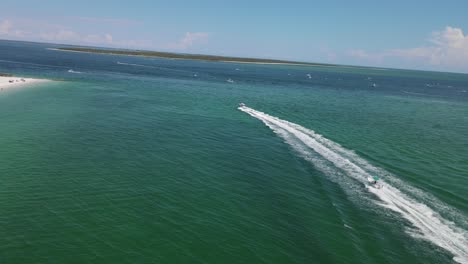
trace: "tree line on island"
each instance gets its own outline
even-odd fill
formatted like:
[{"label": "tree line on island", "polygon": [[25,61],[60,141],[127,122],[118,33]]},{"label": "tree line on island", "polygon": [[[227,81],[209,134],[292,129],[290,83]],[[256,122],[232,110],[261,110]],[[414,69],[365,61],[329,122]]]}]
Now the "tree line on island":
[{"label": "tree line on island", "polygon": [[157,57],[173,59],[183,59],[202,60],[209,61],[228,62],[251,63],[278,64],[291,64],[298,65],[321,66],[337,66],[339,65],[320,63],[314,63],[293,61],[272,59],[249,58],[224,56],[210,55],[192,54],[188,54],[165,52],[152,51],[130,50],[105,49],[97,48],[68,47],[67,47],[61,47],[57,50],[78,52],[97,53],[102,54],[125,55],[136,56]]}]

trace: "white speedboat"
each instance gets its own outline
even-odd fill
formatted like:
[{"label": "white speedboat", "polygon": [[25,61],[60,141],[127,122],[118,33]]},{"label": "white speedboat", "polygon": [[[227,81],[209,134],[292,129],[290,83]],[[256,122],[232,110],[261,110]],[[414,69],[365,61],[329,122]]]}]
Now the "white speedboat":
[{"label": "white speedboat", "polygon": [[247,106],[243,103],[240,103],[239,106],[240,107],[244,107]]},{"label": "white speedboat", "polygon": [[373,188],[379,189],[383,188],[383,186],[380,182],[380,179],[376,176],[369,176],[367,179],[370,185],[368,186],[373,187],[375,187]]}]

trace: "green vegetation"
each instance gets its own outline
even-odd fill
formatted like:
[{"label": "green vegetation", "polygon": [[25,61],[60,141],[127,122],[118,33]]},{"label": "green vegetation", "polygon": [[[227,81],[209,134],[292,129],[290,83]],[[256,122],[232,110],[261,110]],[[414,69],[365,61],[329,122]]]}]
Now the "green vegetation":
[{"label": "green vegetation", "polygon": [[266,63],[295,64],[299,65],[320,66],[337,66],[337,65],[317,63],[312,63],[292,61],[269,59],[248,58],[234,57],[219,56],[209,55],[189,54],[185,54],[164,52],[150,51],[128,50],[99,49],[91,48],[76,48],[57,48],[58,50],[80,52],[96,53],[105,54],[123,55],[138,56],[157,57],[175,59],[190,59],[195,60],[218,61],[224,61],[244,63]]}]

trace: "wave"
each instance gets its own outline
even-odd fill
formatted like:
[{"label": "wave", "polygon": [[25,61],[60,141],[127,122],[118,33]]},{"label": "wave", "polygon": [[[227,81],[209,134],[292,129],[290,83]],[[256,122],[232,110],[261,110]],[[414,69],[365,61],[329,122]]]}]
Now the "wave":
[{"label": "wave", "polygon": [[157,67],[145,65],[140,64],[126,63],[117,61],[117,64],[122,65],[132,66],[141,67],[156,68],[157,68]]},{"label": "wave", "polygon": [[72,73],[79,74],[83,73],[79,71],[75,71],[71,69],[70,69],[66,72]]},{"label": "wave", "polygon": [[434,95],[424,93],[412,92],[407,91],[403,90],[402,91],[403,93],[415,95],[431,96],[432,96]]},{"label": "wave", "polygon": [[[417,229],[408,229],[408,233],[414,237],[424,239],[448,251],[454,256],[454,260],[461,263],[468,263],[468,233],[457,225],[466,226],[466,218],[455,210],[444,204],[428,194],[404,183],[395,176],[384,170],[374,166],[353,152],[326,138],[314,131],[242,105],[238,109],[258,119],[271,129],[304,158],[309,161],[332,180],[339,183],[346,192],[362,192],[366,190],[362,186],[367,184],[367,178],[371,176],[378,176],[385,179],[381,181],[385,188],[378,189],[369,186],[367,190],[379,197],[380,201],[374,199],[371,203],[391,210],[397,213],[412,224]],[[458,225],[454,222],[454,218],[458,220]]]}]

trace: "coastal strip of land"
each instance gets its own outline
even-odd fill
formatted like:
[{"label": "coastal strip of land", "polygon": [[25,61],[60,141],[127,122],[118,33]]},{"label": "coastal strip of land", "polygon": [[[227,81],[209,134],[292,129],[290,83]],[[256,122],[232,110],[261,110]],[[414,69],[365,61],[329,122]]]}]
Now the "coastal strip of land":
[{"label": "coastal strip of land", "polygon": [[18,77],[8,74],[6,74],[0,73],[0,92],[3,91],[14,88],[17,88],[32,84],[42,83],[44,82],[48,82],[49,80],[44,79],[26,78]]},{"label": "coastal strip of land", "polygon": [[165,52],[151,51],[129,50],[106,49],[96,48],[67,47],[61,47],[59,48],[51,48],[51,50],[67,51],[72,52],[76,52],[95,53],[99,54],[122,55],[134,56],[155,57],[173,59],[184,59],[197,60],[212,61],[221,62],[244,63],[267,64],[280,64],[289,65],[312,66],[339,66],[339,65],[319,63],[300,62],[283,60],[251,58],[233,57],[210,55],[190,54],[186,54]]}]

